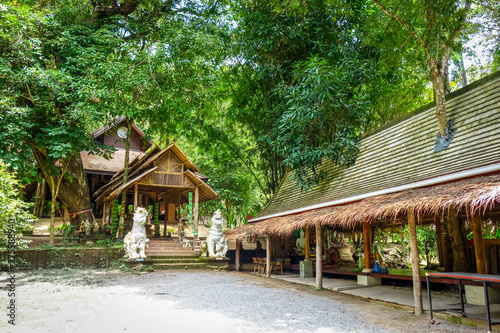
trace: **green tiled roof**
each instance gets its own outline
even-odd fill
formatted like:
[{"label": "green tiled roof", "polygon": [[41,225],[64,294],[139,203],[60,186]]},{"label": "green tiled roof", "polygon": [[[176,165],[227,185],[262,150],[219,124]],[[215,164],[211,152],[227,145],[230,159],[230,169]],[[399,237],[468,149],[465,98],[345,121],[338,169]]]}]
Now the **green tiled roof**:
[{"label": "green tiled roof", "polygon": [[387,125],[362,139],[360,143],[360,152],[354,165],[348,168],[335,166],[330,160],[326,160],[318,170],[327,171],[329,177],[307,192],[299,190],[296,184],[291,184],[290,175],[286,174],[276,194],[256,218],[261,219],[271,215],[302,209],[306,210],[311,206],[361,195],[412,183],[500,162],[500,72],[490,76],[447,96],[446,104],[448,119],[455,121],[454,127],[457,131],[449,148],[439,152],[434,152],[435,141],[438,127],[434,106],[430,105],[395,123]]}]

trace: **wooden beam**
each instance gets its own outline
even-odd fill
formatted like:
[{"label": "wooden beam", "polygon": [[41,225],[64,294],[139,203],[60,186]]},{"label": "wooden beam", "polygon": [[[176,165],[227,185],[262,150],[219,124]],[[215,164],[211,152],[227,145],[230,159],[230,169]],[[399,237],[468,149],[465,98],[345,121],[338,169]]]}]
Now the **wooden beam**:
[{"label": "wooden beam", "polygon": [[477,213],[472,216],[472,227],[474,243],[475,254],[476,262],[477,274],[487,274],[487,269],[486,256],[484,244],[482,223],[481,216]]},{"label": "wooden beam", "polygon": [[408,223],[410,243],[410,251],[412,262],[413,287],[414,301],[415,315],[420,315],[423,313],[422,300],[421,279],[420,272],[420,262],[419,258],[417,238],[416,229],[416,220],[414,212],[412,208],[410,208],[407,215],[408,219]]},{"label": "wooden beam", "polygon": [[309,249],[310,237],[309,228],[307,225],[305,228],[305,260],[309,260],[310,254],[310,247]]},{"label": "wooden beam", "polygon": [[235,259],[235,269],[236,271],[240,271],[240,255],[241,241],[240,239],[236,239]]},{"label": "wooden beam", "polygon": [[166,185],[152,184],[142,183],[138,183],[139,185],[147,187],[162,188],[187,188],[192,189],[196,187],[194,186],[189,186],[171,185]]},{"label": "wooden beam", "polygon": [[319,221],[316,225],[316,288],[321,289],[322,289],[322,259],[323,237],[323,229]]},{"label": "wooden beam", "polygon": [[369,222],[365,221],[364,223],[363,221],[363,232],[364,246],[365,270],[367,271],[371,271],[372,266],[371,265],[371,252],[372,254],[371,247],[371,233],[370,226]]},{"label": "wooden beam", "polygon": [[266,238],[266,277],[268,277],[269,278],[271,274],[271,236],[267,235]]},{"label": "wooden beam", "polygon": [[438,214],[440,215],[435,215],[434,220],[436,232],[437,241],[438,253],[439,263],[439,267],[445,267],[444,244],[443,246],[443,235],[441,222],[442,214]]}]

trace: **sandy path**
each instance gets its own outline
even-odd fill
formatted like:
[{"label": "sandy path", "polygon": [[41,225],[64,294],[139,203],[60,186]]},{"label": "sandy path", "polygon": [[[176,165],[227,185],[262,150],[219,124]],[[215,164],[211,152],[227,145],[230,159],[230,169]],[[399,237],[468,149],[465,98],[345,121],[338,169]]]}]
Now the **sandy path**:
[{"label": "sandy path", "polygon": [[405,312],[326,291],[314,291],[310,288],[272,279],[267,279],[249,274],[202,271],[166,271],[140,275],[115,271],[95,270],[91,271],[63,269],[59,270],[47,270],[18,274],[16,285],[16,326],[9,325],[6,309],[9,300],[5,289],[7,274],[0,275],[3,289],[0,296],[0,308],[5,309],[0,325],[0,332],[24,333],[31,332],[140,332],[152,331],[159,332],[250,333],[263,332],[359,332],[483,332],[469,327],[445,323],[430,326],[425,318],[412,316]]}]

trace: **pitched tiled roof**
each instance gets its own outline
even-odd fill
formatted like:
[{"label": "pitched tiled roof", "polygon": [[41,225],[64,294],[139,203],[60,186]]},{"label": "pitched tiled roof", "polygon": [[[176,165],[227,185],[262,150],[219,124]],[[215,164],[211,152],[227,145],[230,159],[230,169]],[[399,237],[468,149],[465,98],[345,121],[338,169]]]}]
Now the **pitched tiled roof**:
[{"label": "pitched tiled roof", "polygon": [[[93,138],[96,138],[104,134],[109,130],[113,128],[117,128],[120,124],[125,122],[127,117],[123,116],[119,116],[108,125],[102,127],[98,129],[93,132]],[[145,133],[134,123],[132,123],[132,129],[136,131],[140,136],[145,138]],[[153,145],[153,141],[147,141],[147,148],[148,148]]]},{"label": "pitched tiled roof", "polygon": [[403,186],[425,180],[494,164],[500,163],[500,73],[496,73],[447,96],[446,102],[448,119],[455,122],[454,127],[457,131],[450,147],[440,152],[434,153],[434,145],[438,128],[434,107],[430,105],[398,122],[388,125],[365,137],[360,142],[360,152],[354,165],[348,168],[335,165],[327,159],[317,171],[327,171],[329,177],[308,191],[301,191],[290,179],[290,173],[286,174],[276,194],[254,220],[260,220],[310,209],[314,206],[342,200],[347,200],[379,191]]}]

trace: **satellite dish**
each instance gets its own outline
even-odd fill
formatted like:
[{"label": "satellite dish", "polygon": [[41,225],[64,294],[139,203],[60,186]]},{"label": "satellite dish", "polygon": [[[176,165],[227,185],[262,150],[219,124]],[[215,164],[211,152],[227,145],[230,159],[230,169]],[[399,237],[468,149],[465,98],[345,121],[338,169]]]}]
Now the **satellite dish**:
[{"label": "satellite dish", "polygon": [[125,127],[120,127],[117,131],[118,138],[119,137],[123,139],[127,138],[127,133],[128,129]]}]

